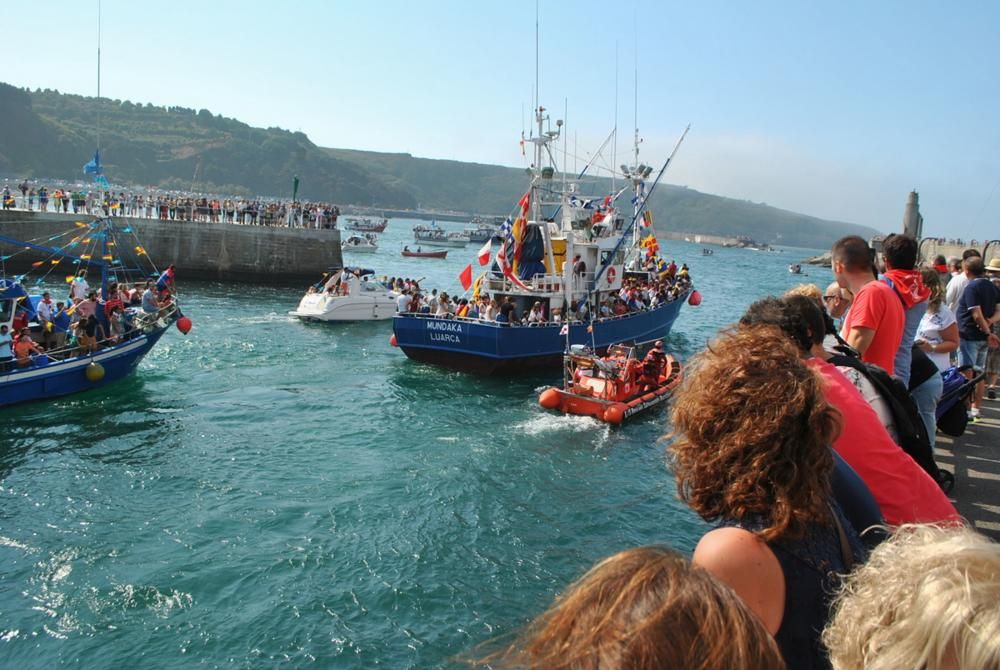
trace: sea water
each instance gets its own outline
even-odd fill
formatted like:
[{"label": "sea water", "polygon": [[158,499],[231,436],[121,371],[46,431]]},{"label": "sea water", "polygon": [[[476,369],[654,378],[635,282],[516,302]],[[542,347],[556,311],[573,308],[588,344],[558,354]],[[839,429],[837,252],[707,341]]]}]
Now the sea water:
[{"label": "sea water", "polygon": [[[536,402],[541,388],[560,381],[558,372],[510,378],[478,378],[414,363],[389,344],[390,322],[308,325],[286,315],[296,307],[304,287],[274,288],[263,275],[259,285],[195,283],[177,277],[184,311],[195,323],[189,336],[170,331],[129,378],[106,388],[67,398],[0,410],[0,667],[170,668],[217,667],[421,668],[447,666],[476,645],[514,632],[595,561],[627,547],[662,542],[689,553],[706,526],[677,500],[661,437],[669,431],[668,412],[657,409],[621,427],[543,411]],[[806,267],[807,278],[788,274],[787,266],[813,253],[789,248],[780,254],[720,248],[703,257],[700,245],[667,241],[662,253],[690,266],[704,304],[683,307],[667,347],[686,360],[757,297],[780,292],[801,281],[829,282],[829,269]],[[400,258],[414,222],[393,219],[377,254],[345,259],[385,274],[424,279],[423,285],[461,293],[457,277],[481,245],[449,250],[447,261]]]}]

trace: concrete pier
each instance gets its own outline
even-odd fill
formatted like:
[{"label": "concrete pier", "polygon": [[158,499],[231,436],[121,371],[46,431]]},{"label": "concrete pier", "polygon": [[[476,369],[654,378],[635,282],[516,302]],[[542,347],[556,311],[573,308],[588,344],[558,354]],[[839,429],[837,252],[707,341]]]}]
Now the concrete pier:
[{"label": "concrete pier", "polygon": [[956,483],[950,496],[959,512],[975,530],[1000,542],[1000,400],[983,399],[981,417],[974,423],[970,423],[964,435],[958,438],[951,438],[939,433],[937,437],[936,460],[941,468],[954,472]]},{"label": "concrete pier", "polygon": [[[273,227],[219,223],[172,221],[123,217],[114,217],[120,225],[132,227],[151,259],[161,268],[173,263],[181,276],[188,278],[268,284],[300,284],[314,282],[331,267],[343,266],[339,230]],[[19,211],[2,211],[0,215],[0,234],[24,240],[43,240],[72,228],[75,221],[90,221],[91,217],[78,215]],[[41,255],[25,253],[6,263],[8,271],[19,272],[30,269],[30,263],[40,259]],[[9,255],[14,250],[0,243],[0,254]]]}]

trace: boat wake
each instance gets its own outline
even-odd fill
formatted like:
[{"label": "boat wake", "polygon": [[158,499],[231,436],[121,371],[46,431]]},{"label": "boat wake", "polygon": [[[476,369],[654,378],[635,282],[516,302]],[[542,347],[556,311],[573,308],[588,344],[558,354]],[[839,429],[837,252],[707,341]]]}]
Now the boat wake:
[{"label": "boat wake", "polygon": [[516,425],[513,431],[532,436],[538,436],[556,433],[607,433],[609,429],[608,425],[590,417],[577,415],[556,415],[540,413]]}]

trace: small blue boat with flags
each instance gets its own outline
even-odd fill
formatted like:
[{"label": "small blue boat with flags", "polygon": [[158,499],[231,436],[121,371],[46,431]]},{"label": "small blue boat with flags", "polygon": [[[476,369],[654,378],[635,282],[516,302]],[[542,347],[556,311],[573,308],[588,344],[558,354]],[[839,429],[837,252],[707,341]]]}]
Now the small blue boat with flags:
[{"label": "small blue boat with flags", "polygon": [[[556,174],[551,144],[561,136],[562,120],[552,131],[544,106],[536,108],[537,135],[523,141],[535,144],[530,187],[501,227],[502,243],[491,266],[489,241],[480,254],[479,262],[490,267],[475,282],[471,278],[471,264],[461,275],[464,288],[472,290],[473,302],[484,306],[479,318],[406,312],[394,316],[392,342],[411,359],[456,370],[484,374],[518,372],[528,368],[558,367],[572,345],[584,345],[599,354],[615,343],[653,341],[668,335],[685,301],[700,302],[686,270],[678,273],[675,265],[660,258],[651,215],[645,204],[685,137],[686,129],[649,188],[646,184],[654,169],[639,163],[636,141],[634,166],[622,166],[625,185],[619,192],[589,200],[580,195],[580,182]],[[632,191],[632,213],[623,216],[616,207],[617,198]],[[496,302],[485,308],[484,296]],[[491,306],[499,306],[499,315],[494,317]]]},{"label": "small blue boat with flags", "polygon": [[[128,376],[174,322],[184,334],[191,328],[191,320],[182,315],[174,289],[172,271],[159,274],[130,227],[121,227],[111,218],[75,223],[75,228],[38,242],[0,236],[0,327],[18,339],[23,331],[30,340],[13,350],[19,354],[14,359],[0,361],[0,406],[44,400],[98,388]],[[90,278],[100,273],[99,303],[95,301],[93,331],[102,335],[78,339],[65,330],[75,311],[84,311],[70,299],[60,313],[54,306],[56,302],[28,289],[53,285],[53,275],[61,279],[66,271],[71,294]],[[147,281],[155,282],[141,307],[122,299],[128,286],[137,291],[143,290]],[[0,358],[6,358],[4,345],[0,339]],[[9,274],[16,269],[28,269],[24,274]]]}]

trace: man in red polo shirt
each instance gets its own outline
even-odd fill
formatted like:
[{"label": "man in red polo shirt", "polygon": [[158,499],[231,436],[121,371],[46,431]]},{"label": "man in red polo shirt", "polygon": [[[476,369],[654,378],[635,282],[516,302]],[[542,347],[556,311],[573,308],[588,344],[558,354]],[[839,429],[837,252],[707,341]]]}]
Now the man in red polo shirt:
[{"label": "man in red polo shirt", "polygon": [[855,297],[845,318],[841,334],[846,341],[861,354],[863,360],[880,366],[890,374],[894,374],[894,358],[902,340],[904,328],[904,311],[901,301],[891,288],[883,282],[877,281],[873,255],[866,241],[858,236],[847,236],[837,241],[832,250],[832,261],[833,273],[839,286],[850,290]]}]

